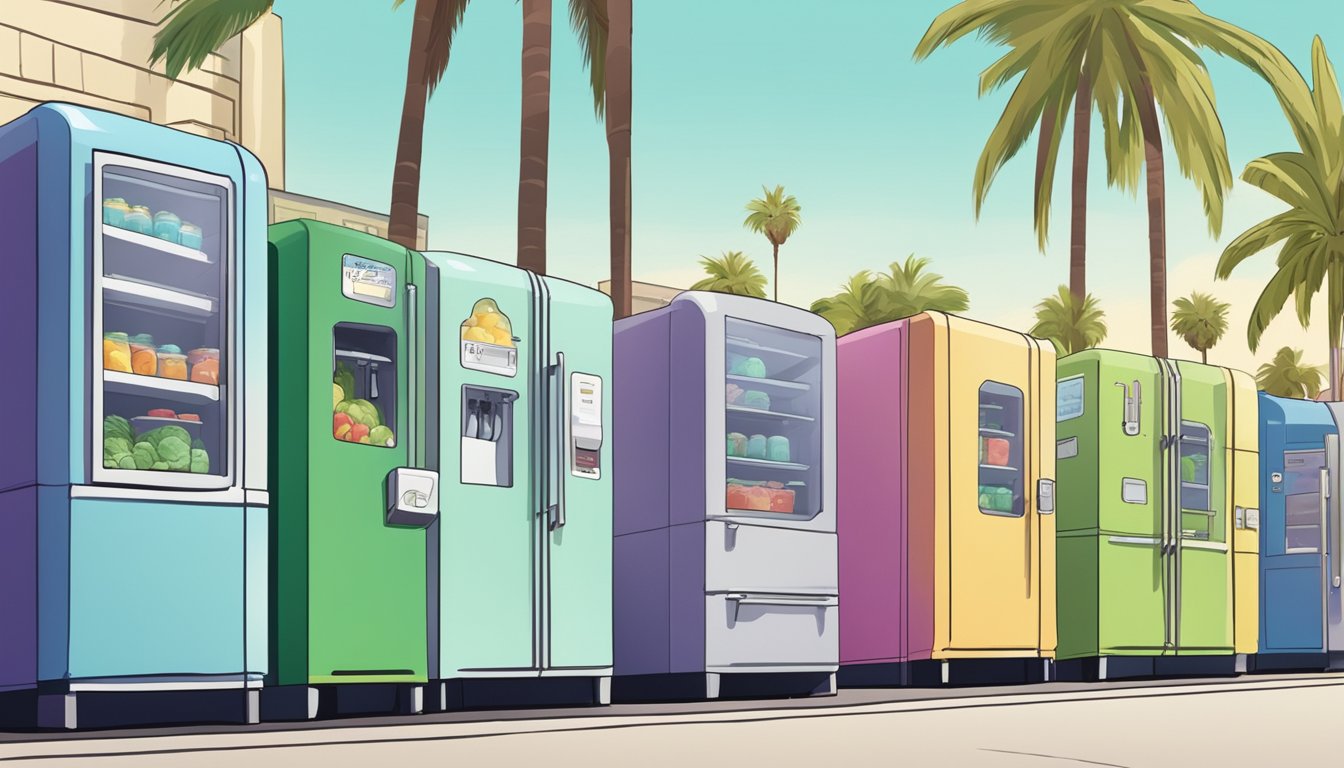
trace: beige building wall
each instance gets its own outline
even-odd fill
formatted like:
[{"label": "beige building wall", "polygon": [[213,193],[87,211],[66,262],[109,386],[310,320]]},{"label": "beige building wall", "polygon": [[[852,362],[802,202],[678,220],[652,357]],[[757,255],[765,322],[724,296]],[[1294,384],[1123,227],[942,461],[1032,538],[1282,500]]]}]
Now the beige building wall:
[{"label": "beige building wall", "polygon": [[163,74],[163,64],[147,65],[155,33],[172,4],[158,0],[1,0],[0,5],[0,123],[11,121],[43,101],[63,101],[110,111],[213,138],[234,141],[248,148],[263,161],[271,187],[284,189],[284,105],[281,18],[269,13],[206,59],[202,68],[173,81]]},{"label": "beige building wall", "polygon": [[[635,314],[660,308],[669,304],[674,297],[681,293],[682,289],[635,281],[632,285],[632,294],[631,299],[632,313]],[[610,280],[599,281],[598,288],[601,292],[611,295]]]},{"label": "beige building wall", "polygon": [[[274,223],[297,219],[310,219],[343,226],[384,238],[388,237],[388,216],[357,208],[281,190],[271,189],[269,199],[269,222]],[[428,218],[421,213],[417,221],[416,250],[427,250]]]}]

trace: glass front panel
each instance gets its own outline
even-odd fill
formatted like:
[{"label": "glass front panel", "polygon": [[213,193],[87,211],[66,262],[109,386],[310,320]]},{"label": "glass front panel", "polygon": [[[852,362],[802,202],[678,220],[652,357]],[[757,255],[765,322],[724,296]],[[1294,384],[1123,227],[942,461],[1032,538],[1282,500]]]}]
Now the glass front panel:
[{"label": "glass front panel", "polygon": [[1183,422],[1180,440],[1181,508],[1189,510],[1212,511],[1210,507],[1209,474],[1209,463],[1211,447],[1210,430],[1204,425],[1191,422]]},{"label": "glass front panel", "polygon": [[995,382],[987,382],[979,390],[979,436],[978,506],[986,514],[1021,517],[1024,513],[1024,460],[1023,441],[1024,419],[1024,396],[1019,388]]},{"label": "glass front panel", "polygon": [[333,405],[333,437],[339,441],[389,448],[396,446],[397,390],[397,340],[395,331],[387,327],[341,322],[332,329],[334,342],[332,399]]},{"label": "glass front panel", "polygon": [[810,518],[820,512],[822,444],[821,340],[814,336],[732,318],[726,320],[726,402],[727,508],[730,513],[796,516]]},{"label": "glass front panel", "polygon": [[[134,471],[227,475],[229,454],[228,370],[230,362],[228,275],[233,255],[227,186],[134,167],[109,164],[101,167],[101,198],[95,210],[101,247],[101,269],[94,282],[101,306],[102,357],[101,376],[101,466],[114,481],[146,482],[145,477],[119,474]],[[165,476],[163,485],[185,484]]]},{"label": "glass front panel", "polygon": [[1324,451],[1290,451],[1284,453],[1285,535],[1285,551],[1295,553],[1319,552],[1321,542],[1320,471],[1326,467]]}]

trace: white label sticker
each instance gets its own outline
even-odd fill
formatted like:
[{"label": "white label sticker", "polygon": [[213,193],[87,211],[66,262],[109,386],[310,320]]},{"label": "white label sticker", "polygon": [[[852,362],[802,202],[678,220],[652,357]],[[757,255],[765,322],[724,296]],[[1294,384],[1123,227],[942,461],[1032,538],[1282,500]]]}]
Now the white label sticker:
[{"label": "white label sticker", "polygon": [[346,253],[342,258],[342,291],[344,296],[354,300],[389,308],[395,306],[396,280],[396,271],[392,266]]},{"label": "white label sticker", "polygon": [[571,377],[571,389],[569,401],[571,442],[571,475],[598,480],[601,476],[600,459],[600,450],[603,440],[602,415],[602,382],[600,377],[575,372]]}]

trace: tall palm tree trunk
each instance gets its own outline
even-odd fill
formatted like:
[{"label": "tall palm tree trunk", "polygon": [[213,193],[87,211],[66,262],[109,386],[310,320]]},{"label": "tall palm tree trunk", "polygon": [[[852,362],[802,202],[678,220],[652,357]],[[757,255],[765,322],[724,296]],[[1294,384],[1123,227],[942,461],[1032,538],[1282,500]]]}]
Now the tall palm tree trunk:
[{"label": "tall palm tree trunk", "polygon": [[416,0],[408,63],[406,85],[394,169],[389,216],[389,239],[407,248],[417,248],[418,200],[425,114],[428,95],[428,74],[426,70],[426,54],[430,44],[431,24],[440,0]]},{"label": "tall palm tree trunk", "polygon": [[774,301],[778,303],[778,259],[779,245],[776,243],[772,243],[773,249],[773,263],[774,263],[772,284]]},{"label": "tall palm tree trunk", "polygon": [[520,165],[518,196],[517,265],[539,274],[546,274],[547,163],[548,159],[552,5],[550,0],[523,0],[522,83]]},{"label": "tall palm tree trunk", "polygon": [[605,110],[609,153],[611,250],[610,257],[612,296],[616,318],[632,315],[631,294],[631,178],[632,40],[632,0],[607,0],[609,27],[605,64],[606,101]]},{"label": "tall palm tree trunk", "polygon": [[1069,277],[1070,292],[1076,305],[1081,307],[1086,297],[1086,235],[1087,185],[1090,145],[1091,111],[1092,88],[1085,68],[1078,81],[1074,117],[1071,230],[1070,247]]},{"label": "tall palm tree trunk", "polygon": [[1164,161],[1160,127],[1151,85],[1145,73],[1141,82],[1141,94],[1137,104],[1145,149],[1145,170],[1149,225],[1150,265],[1150,325],[1153,356],[1163,358],[1168,357],[1167,330]]}]

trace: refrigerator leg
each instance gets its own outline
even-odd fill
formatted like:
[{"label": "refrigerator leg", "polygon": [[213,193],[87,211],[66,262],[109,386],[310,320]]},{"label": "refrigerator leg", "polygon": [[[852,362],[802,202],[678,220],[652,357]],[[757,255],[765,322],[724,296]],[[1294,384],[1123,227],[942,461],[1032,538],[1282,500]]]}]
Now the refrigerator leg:
[{"label": "refrigerator leg", "polygon": [[705,678],[705,699],[718,699],[720,694],[720,689],[721,675],[718,673],[706,673]]},{"label": "refrigerator leg", "polygon": [[260,723],[260,690],[249,689],[245,691],[245,724],[252,725]]},{"label": "refrigerator leg", "polygon": [[306,715],[308,720],[313,720],[317,718],[320,710],[320,692],[318,688],[314,686],[307,687],[306,704]]},{"label": "refrigerator leg", "polygon": [[941,661],[941,682],[945,685],[950,683],[950,661]]},{"label": "refrigerator leg", "polygon": [[38,727],[45,728],[73,730],[77,728],[77,697],[74,692],[64,694],[38,695]]},{"label": "refrigerator leg", "polygon": [[1248,669],[1248,658],[1247,654],[1237,654],[1235,660],[1234,674],[1246,674]]},{"label": "refrigerator leg", "polygon": [[1051,659],[1043,659],[1043,682],[1051,682],[1053,678],[1053,663]]},{"label": "refrigerator leg", "polygon": [[815,695],[824,695],[826,696],[838,694],[837,673],[831,673],[828,677],[826,684],[817,690]]},{"label": "refrigerator leg", "polygon": [[1103,656],[1098,659],[1097,676],[1098,681],[1103,681],[1107,679],[1107,658]]},{"label": "refrigerator leg", "polygon": [[611,676],[594,677],[594,698],[597,705],[603,706],[610,705],[611,701]]},{"label": "refrigerator leg", "polygon": [[408,685],[400,687],[398,691],[397,714],[406,715],[422,714],[424,710],[424,685]]}]

